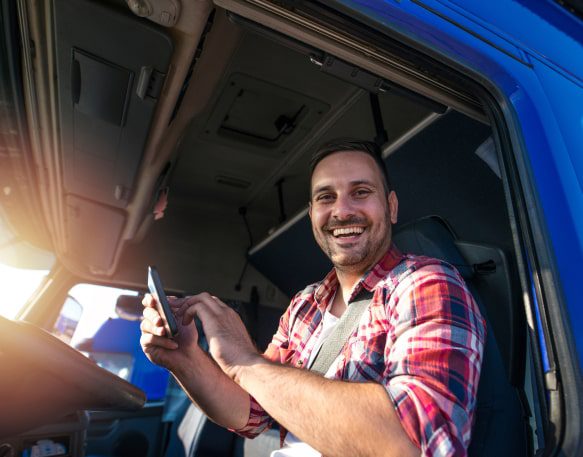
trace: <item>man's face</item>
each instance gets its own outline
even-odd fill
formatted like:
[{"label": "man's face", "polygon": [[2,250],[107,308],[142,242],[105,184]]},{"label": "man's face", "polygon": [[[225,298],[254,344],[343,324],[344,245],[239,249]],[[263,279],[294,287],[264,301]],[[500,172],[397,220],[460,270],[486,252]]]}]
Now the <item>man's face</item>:
[{"label": "man's face", "polygon": [[386,194],[381,173],[373,158],[362,152],[354,151],[344,151],[331,154],[318,163],[312,175],[310,213],[314,236],[321,249],[327,254],[336,268],[343,271],[361,274],[365,272],[379,260],[389,247],[391,238],[391,224],[397,221],[398,202],[395,193]]}]

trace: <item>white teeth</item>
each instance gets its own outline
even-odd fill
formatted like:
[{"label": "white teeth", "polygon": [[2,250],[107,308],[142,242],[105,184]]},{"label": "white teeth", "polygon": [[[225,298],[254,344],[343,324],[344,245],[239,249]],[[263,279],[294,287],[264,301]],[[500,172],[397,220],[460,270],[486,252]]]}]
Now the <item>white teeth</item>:
[{"label": "white teeth", "polygon": [[364,227],[348,227],[344,228],[338,228],[333,230],[333,235],[336,236],[349,235],[356,234],[360,234],[364,231]]}]

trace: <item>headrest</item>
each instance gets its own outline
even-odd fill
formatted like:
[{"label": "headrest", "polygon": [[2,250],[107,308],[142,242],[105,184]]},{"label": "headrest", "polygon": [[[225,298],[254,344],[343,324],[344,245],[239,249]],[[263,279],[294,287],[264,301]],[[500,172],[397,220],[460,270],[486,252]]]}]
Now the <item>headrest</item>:
[{"label": "headrest", "polygon": [[121,295],[117,298],[115,310],[117,315],[123,319],[131,321],[138,320],[141,318],[143,310],[142,300],[142,296],[138,295]]},{"label": "headrest", "polygon": [[456,238],[452,230],[446,222],[438,216],[429,216],[406,224],[398,228],[393,235],[393,241],[403,252],[437,258],[455,266],[462,276],[466,279],[473,277],[474,271],[473,267],[465,260],[455,243]]}]

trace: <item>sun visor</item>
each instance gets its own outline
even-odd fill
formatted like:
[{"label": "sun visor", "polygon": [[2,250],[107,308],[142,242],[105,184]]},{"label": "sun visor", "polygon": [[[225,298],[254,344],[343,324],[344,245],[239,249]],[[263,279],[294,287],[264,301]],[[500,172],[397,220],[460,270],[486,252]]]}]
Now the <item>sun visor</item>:
[{"label": "sun visor", "polygon": [[173,51],[172,41],[162,29],[121,9],[116,9],[101,2],[55,0],[55,12],[57,61],[64,174],[64,182],[67,193],[118,208],[125,208],[133,192],[134,182],[146,144],[150,126],[163,85]]},{"label": "sun visor", "polygon": [[249,251],[249,260],[252,265],[283,292],[291,297],[307,285],[321,280],[332,269],[332,264],[316,243],[313,236],[307,208],[305,209],[268,237]]},{"label": "sun visor", "polygon": [[68,238],[67,243],[69,257],[87,265],[93,273],[100,274],[108,270],[113,263],[116,251],[125,222],[125,213],[120,210],[114,210],[109,207],[87,200],[68,195],[66,200],[67,220],[67,230]]}]

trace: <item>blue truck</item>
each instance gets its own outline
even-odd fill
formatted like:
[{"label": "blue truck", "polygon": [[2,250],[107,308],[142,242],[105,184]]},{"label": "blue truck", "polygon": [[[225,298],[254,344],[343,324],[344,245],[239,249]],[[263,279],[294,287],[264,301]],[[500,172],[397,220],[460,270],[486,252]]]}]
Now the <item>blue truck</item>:
[{"label": "blue truck", "polygon": [[[27,268],[47,268],[48,275],[13,319],[0,318],[0,455],[39,452],[44,445],[71,455],[189,455],[260,456],[279,445],[279,433],[250,442],[209,422],[163,371],[156,370],[138,387],[103,369],[81,353],[98,355],[101,366],[128,363],[117,370],[138,374],[139,329],[139,296],[120,296],[114,321],[129,331],[109,335],[110,316],[101,331],[81,336],[77,319],[67,324],[68,341],[85,341],[75,349],[56,338],[69,291],[79,285],[146,292],[146,265],[157,264],[168,291],[178,295],[208,290],[237,309],[259,348],[266,347],[290,298],[305,285],[321,279],[331,267],[313,241],[308,214],[310,156],[320,143],[340,135],[368,139],[379,145],[401,203],[394,239],[403,250],[439,257],[457,266],[479,301],[488,322],[488,340],[469,455],[583,455],[583,331],[582,267],[583,263],[583,3],[579,0],[500,0],[489,2],[448,0],[322,1],[282,0],[52,0],[45,2],[6,0],[1,2],[0,161],[0,262]],[[163,398],[148,398],[143,389],[162,383]],[[83,314],[100,303],[82,304]]]}]

